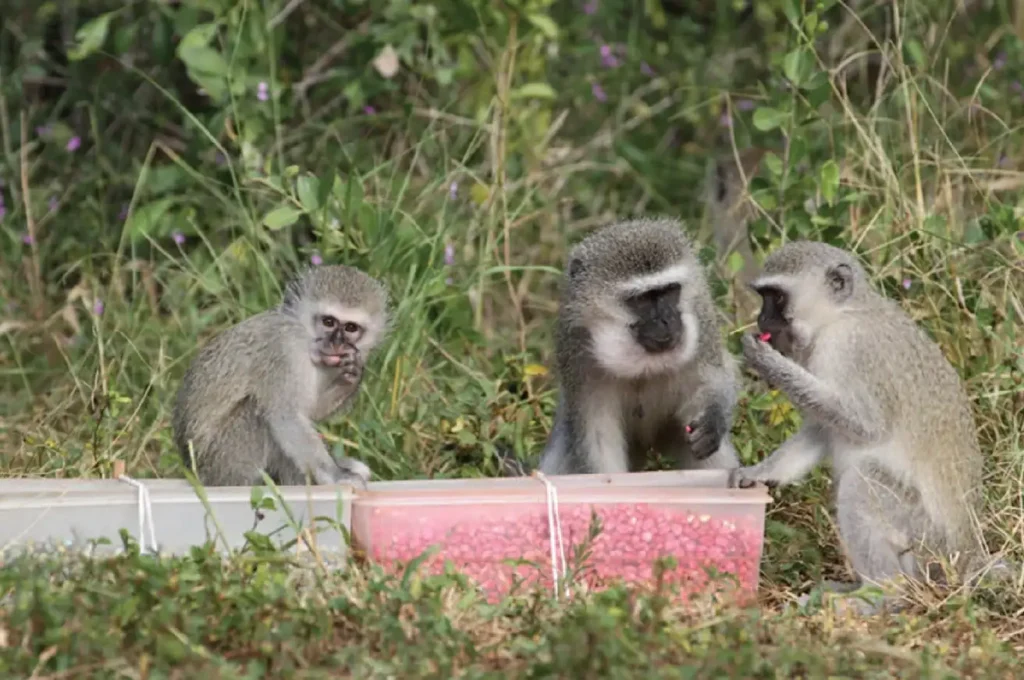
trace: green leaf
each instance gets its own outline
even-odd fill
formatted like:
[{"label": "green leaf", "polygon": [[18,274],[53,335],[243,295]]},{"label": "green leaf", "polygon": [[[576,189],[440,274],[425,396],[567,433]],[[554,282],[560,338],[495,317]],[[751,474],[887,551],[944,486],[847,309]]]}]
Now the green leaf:
[{"label": "green leaf", "polygon": [[780,177],[783,173],[783,164],[781,158],[773,152],[768,152],[763,159],[766,166],[775,177]]},{"label": "green leaf", "polygon": [[182,38],[179,44],[179,49],[189,49],[197,47],[207,47],[215,35],[218,27],[218,23],[205,23],[197,25],[188,31]]},{"label": "green leaf", "polygon": [[75,35],[77,44],[67,51],[68,58],[73,61],[80,61],[101,48],[107,37],[110,21],[113,16],[114,12],[108,12],[89,21],[79,28]]},{"label": "green leaf", "polygon": [[549,16],[542,14],[528,14],[527,19],[550,39],[557,39],[558,35],[558,26]]},{"label": "green leaf", "polygon": [[540,82],[528,83],[510,92],[510,99],[531,98],[554,99],[556,95],[552,87],[546,83]]},{"label": "green leaf", "polygon": [[160,238],[170,231],[168,222],[164,219],[176,202],[176,198],[169,197],[156,200],[135,208],[130,216],[125,228],[130,240],[134,243],[144,241],[147,236],[153,238]]},{"label": "green leaf", "polygon": [[644,0],[644,13],[650,20],[653,27],[658,30],[664,29],[667,25],[667,18],[663,8],[659,0]]},{"label": "green leaf", "polygon": [[789,113],[770,107],[760,107],[755,112],[753,116],[753,123],[756,128],[761,131],[769,131],[779,127],[789,118]]},{"label": "green leaf", "polygon": [[274,209],[265,215],[262,221],[264,225],[271,230],[278,230],[291,225],[295,223],[303,213],[303,212],[289,205],[283,205]]},{"label": "green leaf", "polygon": [[813,70],[813,63],[810,56],[805,48],[801,46],[787,53],[783,59],[783,68],[786,78],[796,86],[801,88]]},{"label": "green leaf", "polygon": [[315,176],[309,175],[303,175],[296,180],[298,199],[307,213],[315,213],[320,206],[319,199],[319,181]]},{"label": "green leaf", "polygon": [[228,71],[227,63],[218,51],[209,46],[179,46],[178,55],[190,70],[206,75],[225,76]]},{"label": "green leaf", "polygon": [[820,173],[820,188],[824,197],[829,204],[833,204],[839,188],[840,172],[839,168],[835,161],[830,159],[822,167]]},{"label": "green leaf", "polygon": [[326,206],[332,190],[336,181],[336,171],[332,168],[328,168],[319,178],[317,184],[317,193],[316,200],[318,206]]},{"label": "green leaf", "polygon": [[809,34],[813,35],[816,31],[819,21],[818,13],[811,11],[804,18],[804,24],[805,28]]}]

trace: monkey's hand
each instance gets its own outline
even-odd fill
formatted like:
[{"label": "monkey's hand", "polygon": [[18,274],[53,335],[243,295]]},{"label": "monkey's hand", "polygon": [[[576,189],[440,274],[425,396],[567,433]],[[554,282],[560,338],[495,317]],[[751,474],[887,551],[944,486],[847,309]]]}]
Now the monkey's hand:
[{"label": "monkey's hand", "polygon": [[748,333],[741,338],[743,353],[746,364],[750,368],[773,387],[777,387],[778,377],[784,370],[784,365],[788,360],[768,342],[759,338],[756,334]]},{"label": "monkey's hand", "polygon": [[368,466],[362,462],[353,458],[343,457],[335,459],[337,464],[335,483],[346,483],[351,484],[361,489],[365,489],[373,473]]},{"label": "monkey's hand", "polygon": [[762,477],[762,472],[758,465],[735,468],[730,472],[728,483],[729,488],[737,488],[744,489],[753,487],[758,482],[762,483],[771,488],[778,486],[778,481],[774,479]]},{"label": "monkey's hand", "polygon": [[711,403],[702,411],[698,417],[685,426],[686,438],[692,455],[698,460],[705,460],[718,450],[722,440],[729,428],[725,412],[718,403]]},{"label": "monkey's hand", "polygon": [[358,349],[352,345],[346,345],[340,355],[340,361],[338,365],[340,372],[341,379],[348,384],[355,385],[359,383],[362,377],[363,371],[363,362],[362,357]]}]

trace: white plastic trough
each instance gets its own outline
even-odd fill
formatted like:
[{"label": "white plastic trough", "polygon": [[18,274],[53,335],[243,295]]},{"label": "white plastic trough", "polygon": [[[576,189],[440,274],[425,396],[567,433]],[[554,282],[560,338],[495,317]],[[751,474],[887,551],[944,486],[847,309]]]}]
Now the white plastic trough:
[{"label": "white plastic trough", "polygon": [[[155,538],[160,554],[185,554],[193,547],[214,539],[219,549],[242,547],[246,542],[245,533],[251,530],[266,535],[278,546],[294,540],[297,534],[282,507],[282,498],[297,528],[315,534],[316,547],[343,558],[348,550],[340,526],[348,533],[351,525],[352,489],[346,486],[318,487],[279,487],[280,500],[267,488],[265,495],[274,499],[275,510],[261,510],[263,517],[257,522],[251,503],[251,487],[206,487],[205,492],[212,515],[186,479],[148,479],[140,480],[148,490]],[[140,537],[140,490],[122,480],[30,479],[0,479],[0,552],[18,552],[16,548],[50,544],[78,549],[87,548],[91,540],[107,538],[112,544],[96,547],[96,553],[106,553],[123,549],[120,530],[125,529],[141,545],[151,546],[148,525]]]}]

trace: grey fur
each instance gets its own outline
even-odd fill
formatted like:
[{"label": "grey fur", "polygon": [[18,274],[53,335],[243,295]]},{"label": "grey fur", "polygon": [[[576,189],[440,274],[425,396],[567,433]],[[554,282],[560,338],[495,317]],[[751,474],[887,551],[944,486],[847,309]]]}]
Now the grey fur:
[{"label": "grey fur", "polygon": [[[860,580],[879,583],[898,576],[923,577],[925,558],[961,553],[973,565],[987,554],[975,522],[980,505],[983,460],[968,399],[958,375],[937,346],[896,303],[876,292],[859,262],[851,253],[819,242],[790,242],[769,255],[754,286],[771,281],[788,293],[787,318],[795,332],[790,357],[750,334],[743,338],[745,362],[771,386],[784,392],[803,416],[804,426],[763,462],[733,471],[733,483],[743,486],[755,481],[782,485],[797,482],[827,458],[832,462],[838,528],[847,556]],[[849,284],[835,288],[830,272],[844,275]]]},{"label": "grey fur", "polygon": [[[214,486],[244,486],[261,483],[260,468],[281,485],[304,485],[308,471],[314,484],[349,482],[362,486],[369,480],[370,470],[364,463],[350,458],[333,459],[314,426],[346,406],[358,391],[366,356],[388,331],[388,295],[382,284],[356,268],[338,265],[310,268],[288,283],[281,305],[247,319],[221,333],[200,350],[182,380],[174,407],[172,422],[175,443],[186,465],[191,468],[190,441],[194,450],[197,476],[203,484]],[[315,365],[311,355],[315,334],[313,314],[327,308],[357,310],[370,321],[361,339],[345,349],[338,366]]]},{"label": "grey fur", "polygon": [[[539,467],[546,474],[626,472],[641,470],[652,446],[687,468],[733,468],[739,461],[728,436],[738,392],[738,373],[735,361],[722,344],[716,309],[701,266],[679,221],[665,218],[627,220],[599,229],[574,247],[569,253],[556,332],[556,362],[561,388],[553,427]],[[634,375],[618,374],[597,356],[596,335],[604,326],[625,332],[632,317],[612,291],[615,285],[627,285],[646,276],[657,275],[682,265],[688,272],[682,282],[680,309],[692,316],[693,326],[684,321],[683,338],[696,334],[692,358]],[[702,447],[709,455],[701,461],[693,455],[695,445]],[[694,426],[693,433],[684,432],[687,424]],[[636,348],[623,341],[623,347]]]}]

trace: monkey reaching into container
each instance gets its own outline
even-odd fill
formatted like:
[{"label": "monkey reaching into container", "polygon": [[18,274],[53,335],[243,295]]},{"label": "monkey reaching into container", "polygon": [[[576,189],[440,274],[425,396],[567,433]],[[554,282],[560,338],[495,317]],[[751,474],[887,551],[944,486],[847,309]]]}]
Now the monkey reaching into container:
[{"label": "monkey reaching into container", "polygon": [[[742,338],[745,363],[771,386],[784,392],[803,416],[804,426],[765,461],[732,472],[733,485],[748,486],[754,482],[781,485],[797,482],[827,457],[832,460],[838,530],[846,553],[860,581],[879,583],[901,575],[922,578],[929,554],[950,557],[961,552],[969,565],[986,556],[985,546],[973,522],[980,505],[983,460],[968,399],[957,374],[938,348],[897,304],[871,289],[866,273],[851,253],[819,242],[791,242],[767,256],[760,275],[751,285],[764,301],[758,318],[759,333]],[[830,583],[827,590],[850,590],[852,586]]]},{"label": "monkey reaching into container", "polygon": [[388,296],[382,284],[361,271],[348,266],[324,266],[307,270],[287,285],[281,305],[243,321],[219,335],[201,349],[185,375],[179,389],[172,418],[174,440],[187,466],[191,467],[190,442],[194,451],[196,474],[203,484],[215,486],[242,486],[261,483],[261,468],[279,485],[305,485],[308,472],[314,484],[352,483],[364,487],[371,474],[365,463],[349,458],[333,459],[314,426],[347,405],[360,387],[366,355],[382,340],[388,328]]},{"label": "monkey reaching into container", "polygon": [[595,232],[573,248],[569,255],[556,331],[556,359],[561,389],[553,427],[539,467],[544,474],[617,473],[642,470],[652,447],[673,459],[683,468],[734,468],[739,460],[728,436],[738,391],[738,371],[719,334],[717,312],[701,267],[679,222],[668,219],[637,219],[608,226]]}]

